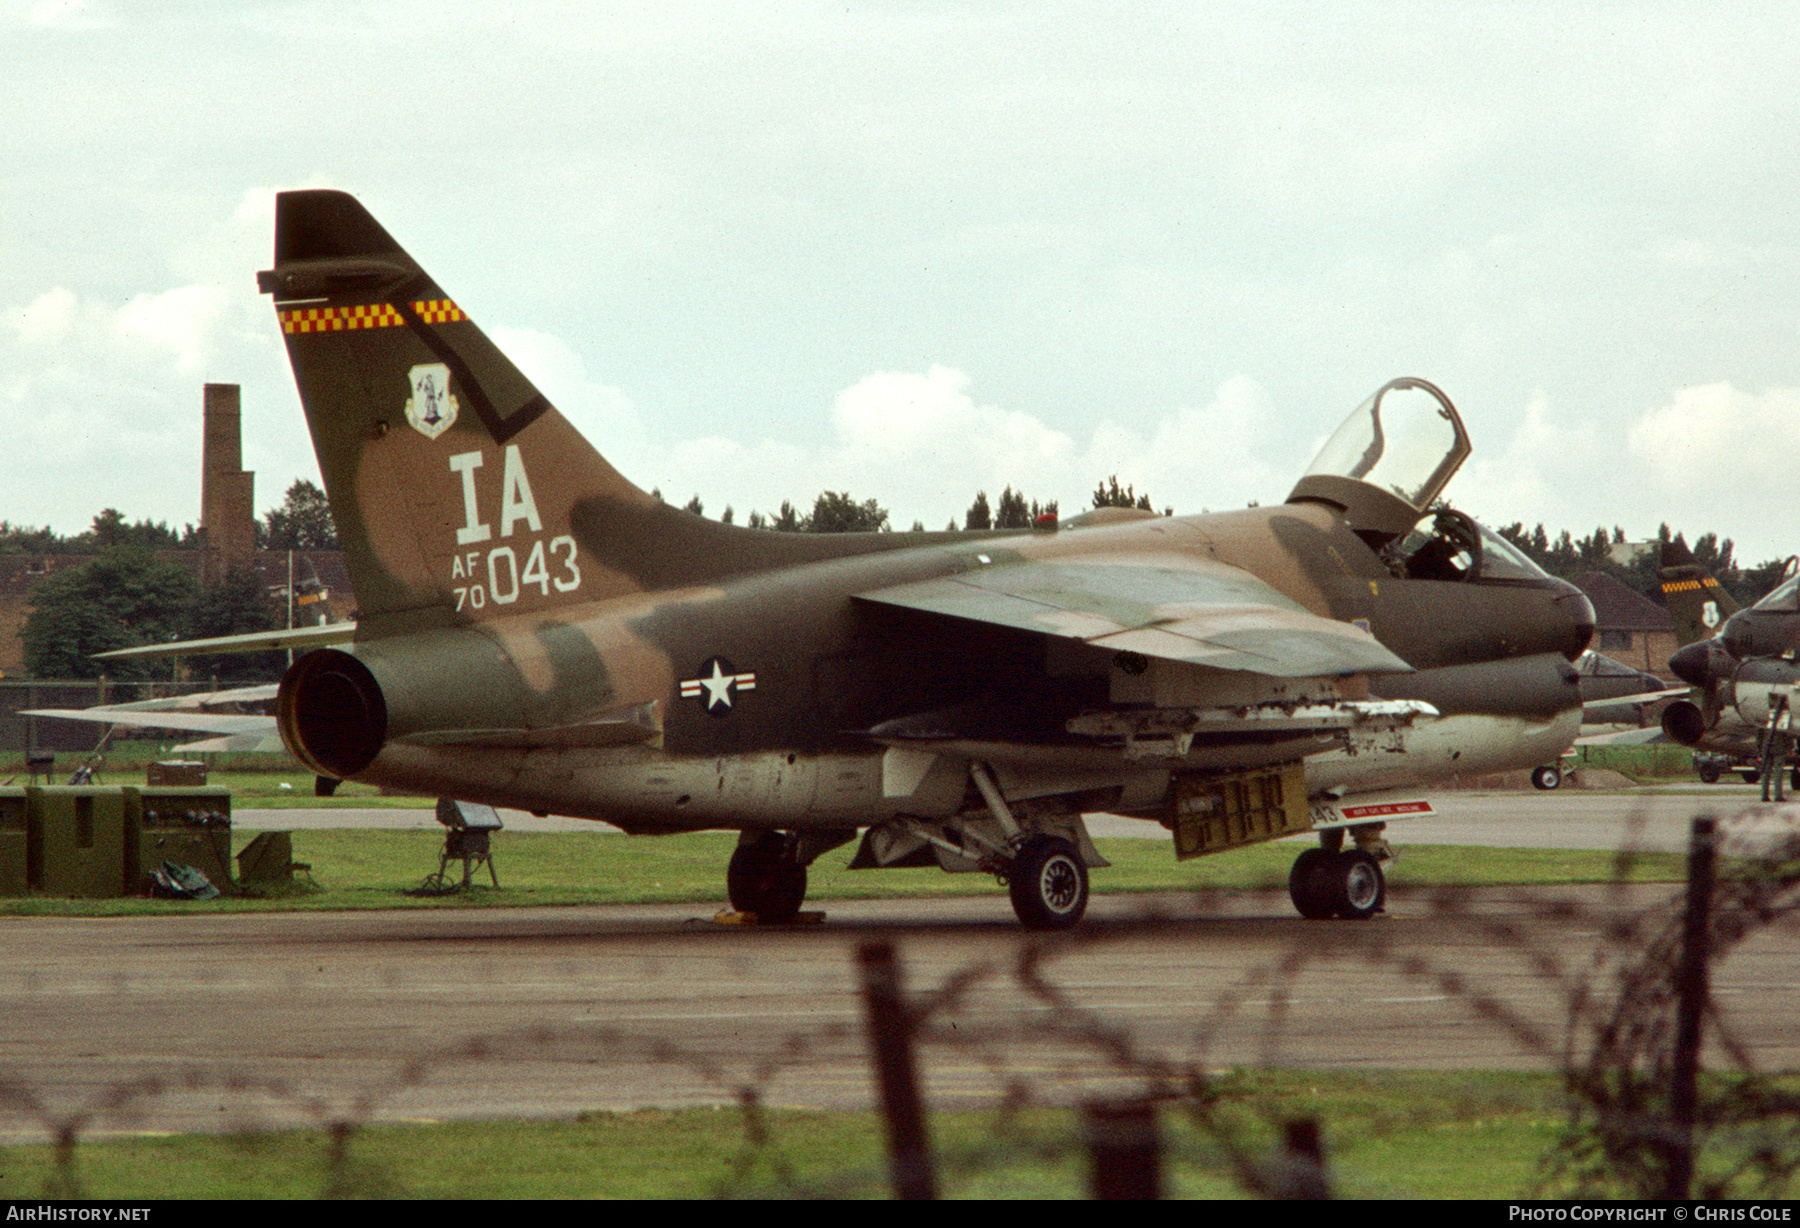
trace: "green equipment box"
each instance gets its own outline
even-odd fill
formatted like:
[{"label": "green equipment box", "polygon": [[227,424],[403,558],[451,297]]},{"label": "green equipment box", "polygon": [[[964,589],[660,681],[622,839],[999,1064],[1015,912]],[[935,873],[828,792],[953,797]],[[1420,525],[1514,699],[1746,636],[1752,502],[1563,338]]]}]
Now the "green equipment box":
[{"label": "green equipment box", "polygon": [[157,869],[165,861],[197,868],[221,891],[231,887],[231,800],[229,788],[203,785],[196,787],[127,786],[123,789],[132,841],[127,851],[126,880],[132,893],[138,890],[145,875]]},{"label": "green equipment box", "polygon": [[27,787],[19,786],[0,787],[0,896],[24,896],[29,889],[29,854],[30,846],[28,821],[29,801]]},{"label": "green equipment box", "polygon": [[34,787],[30,789],[28,865],[30,885],[52,895],[85,898],[119,897],[136,889],[135,877],[127,878],[126,791],[118,787],[84,785]]},{"label": "green equipment box", "polygon": [[197,868],[221,890],[231,888],[230,790],[217,786],[147,787],[85,785],[0,787],[0,895],[21,896],[33,890],[64,897],[107,898],[138,894],[146,889],[146,876],[166,862]]}]

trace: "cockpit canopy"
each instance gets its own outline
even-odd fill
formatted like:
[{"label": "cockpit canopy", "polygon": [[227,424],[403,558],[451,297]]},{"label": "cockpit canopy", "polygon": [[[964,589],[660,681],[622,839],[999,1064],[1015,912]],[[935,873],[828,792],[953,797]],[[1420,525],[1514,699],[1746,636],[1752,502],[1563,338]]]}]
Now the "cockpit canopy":
[{"label": "cockpit canopy", "polygon": [[1288,498],[1288,502],[1322,502],[1341,510],[1352,529],[1372,547],[1395,575],[1413,579],[1536,583],[1549,579],[1522,551],[1464,513],[1435,502],[1472,450],[1460,416],[1444,393],[1423,379],[1401,378],[1386,384],[1349,416],[1324,445]]},{"label": "cockpit canopy", "polygon": [[1351,526],[1377,547],[1410,530],[1445,487],[1471,451],[1467,433],[1454,406],[1443,392],[1423,379],[1400,378],[1385,385],[1353,412],[1331,436],[1290,494],[1287,502],[1320,501],[1341,508]]},{"label": "cockpit canopy", "polygon": [[1753,610],[1791,613],[1800,610],[1800,574],[1796,574],[1796,560],[1790,558],[1784,570],[1784,581],[1753,605]]}]

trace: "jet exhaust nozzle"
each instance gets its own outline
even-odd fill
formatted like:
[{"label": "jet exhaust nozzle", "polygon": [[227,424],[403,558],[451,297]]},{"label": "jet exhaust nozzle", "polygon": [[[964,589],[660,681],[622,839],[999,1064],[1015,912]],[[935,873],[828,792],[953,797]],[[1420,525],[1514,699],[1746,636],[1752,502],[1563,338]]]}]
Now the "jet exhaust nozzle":
[{"label": "jet exhaust nozzle", "polygon": [[355,657],[338,649],[319,649],[302,656],[284,675],[277,697],[277,726],[288,750],[315,772],[338,778],[354,777],[378,756],[388,737],[388,712],[382,689],[369,669]]},{"label": "jet exhaust nozzle", "polygon": [[1690,700],[1682,699],[1669,704],[1662,715],[1661,724],[1664,733],[1678,744],[1691,747],[1698,745],[1706,731],[1706,721],[1702,709]]}]

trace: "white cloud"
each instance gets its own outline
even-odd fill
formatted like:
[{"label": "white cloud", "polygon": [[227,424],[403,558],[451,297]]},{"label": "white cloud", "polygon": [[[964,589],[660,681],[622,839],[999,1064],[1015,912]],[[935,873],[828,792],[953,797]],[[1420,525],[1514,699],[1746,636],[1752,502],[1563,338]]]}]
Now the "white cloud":
[{"label": "white cloud", "polygon": [[[1488,522],[1503,524],[1518,520],[1528,525],[1543,523],[1554,533],[1564,527],[1586,531],[1587,522],[1598,516],[1614,516],[1616,511],[1595,511],[1591,498],[1595,479],[1616,467],[1617,440],[1608,440],[1590,423],[1572,422],[1563,408],[1553,405],[1545,391],[1534,391],[1515,421],[1511,434],[1502,441],[1484,440],[1471,429],[1475,451],[1447,492],[1453,502]],[[1588,474],[1585,484],[1577,475]]]},{"label": "white cloud", "polygon": [[831,416],[841,457],[850,468],[878,467],[893,463],[913,464],[938,460],[963,468],[986,468],[1001,482],[1008,474],[1063,469],[1074,450],[1073,441],[1028,414],[976,403],[968,394],[969,376],[955,369],[935,364],[923,375],[882,371],[867,377],[836,396]]},{"label": "white cloud", "polygon": [[1800,485],[1792,458],[1800,451],[1800,389],[1780,387],[1753,394],[1724,383],[1679,389],[1668,403],[1643,415],[1629,428],[1628,449],[1660,482],[1677,491],[1753,487],[1789,506]]},{"label": "white cloud", "polygon": [[115,326],[120,336],[145,342],[174,356],[176,371],[189,376],[203,373],[216,346],[216,333],[226,312],[229,295],[217,285],[189,285],[155,294],[142,294],[135,296],[117,312]]},{"label": "white cloud", "polygon": [[583,359],[557,336],[529,329],[495,327],[488,334],[548,400],[620,471],[634,480],[649,467],[651,449],[643,421],[631,399],[618,388],[591,379]]},{"label": "white cloud", "polygon": [[970,375],[936,364],[923,372],[875,372],[838,394],[818,432],[799,431],[797,439],[736,439],[717,435],[670,444],[654,443],[653,467],[638,481],[659,486],[674,503],[698,493],[712,515],[731,505],[741,521],[749,509],[772,511],[785,499],[804,510],[821,490],[847,491],[856,499],[874,497],[889,509],[896,527],[905,528],[917,519],[934,529],[961,517],[978,490],[988,492],[991,502],[1008,485],[1037,501],[1058,500],[1066,515],[1084,510],[1095,485],[1112,475],[1180,511],[1217,510],[1282,499],[1297,474],[1266,396],[1255,382],[1240,376],[1226,382],[1209,403],[1146,416],[1130,426],[1104,420],[1084,445],[1030,413],[982,403],[970,393]]},{"label": "white cloud", "polygon": [[27,19],[32,25],[70,29],[94,28],[105,24],[90,8],[86,0],[34,0],[27,11]]},{"label": "white cloud", "polygon": [[5,321],[16,330],[21,341],[28,346],[39,347],[58,343],[68,336],[74,326],[78,303],[73,291],[59,286],[43,293],[24,307],[6,313]]}]

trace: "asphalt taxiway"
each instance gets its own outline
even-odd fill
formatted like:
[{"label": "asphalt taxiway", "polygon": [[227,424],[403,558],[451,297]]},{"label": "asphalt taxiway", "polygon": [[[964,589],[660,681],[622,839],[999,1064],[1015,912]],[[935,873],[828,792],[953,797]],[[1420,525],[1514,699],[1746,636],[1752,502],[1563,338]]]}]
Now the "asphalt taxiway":
[{"label": "asphalt taxiway", "polygon": [[[217,1129],[321,1122],[566,1115],[589,1109],[729,1103],[752,1091],[766,1103],[850,1108],[872,1101],[855,967],[860,943],[893,941],[912,992],[958,987],[935,1013],[922,1064],[934,1106],[988,1101],[1015,1079],[1050,1101],[1140,1083],[1155,1072],[1253,1062],[1347,1068],[1551,1068],[1569,1039],[1569,1001],[1584,984],[1602,987],[1629,950],[1616,939],[1620,925],[1660,926],[1675,890],[1671,886],[1394,893],[1387,915],[1367,923],[1301,921],[1281,893],[1097,897],[1081,931],[1045,939],[1018,930],[1003,894],[967,900],[829,902],[822,923],[766,931],[714,924],[710,905],[5,920],[0,958],[0,1138],[39,1137],[74,1119],[84,1131]],[[1762,1069],[1799,1065],[1800,926],[1782,919],[1743,944],[1714,974],[1721,1023]],[[1642,799],[1565,794],[1508,796],[1493,804],[1573,831],[1592,804],[1631,812]],[[1502,825],[1445,803],[1442,823],[1469,823],[1504,845]]]}]

